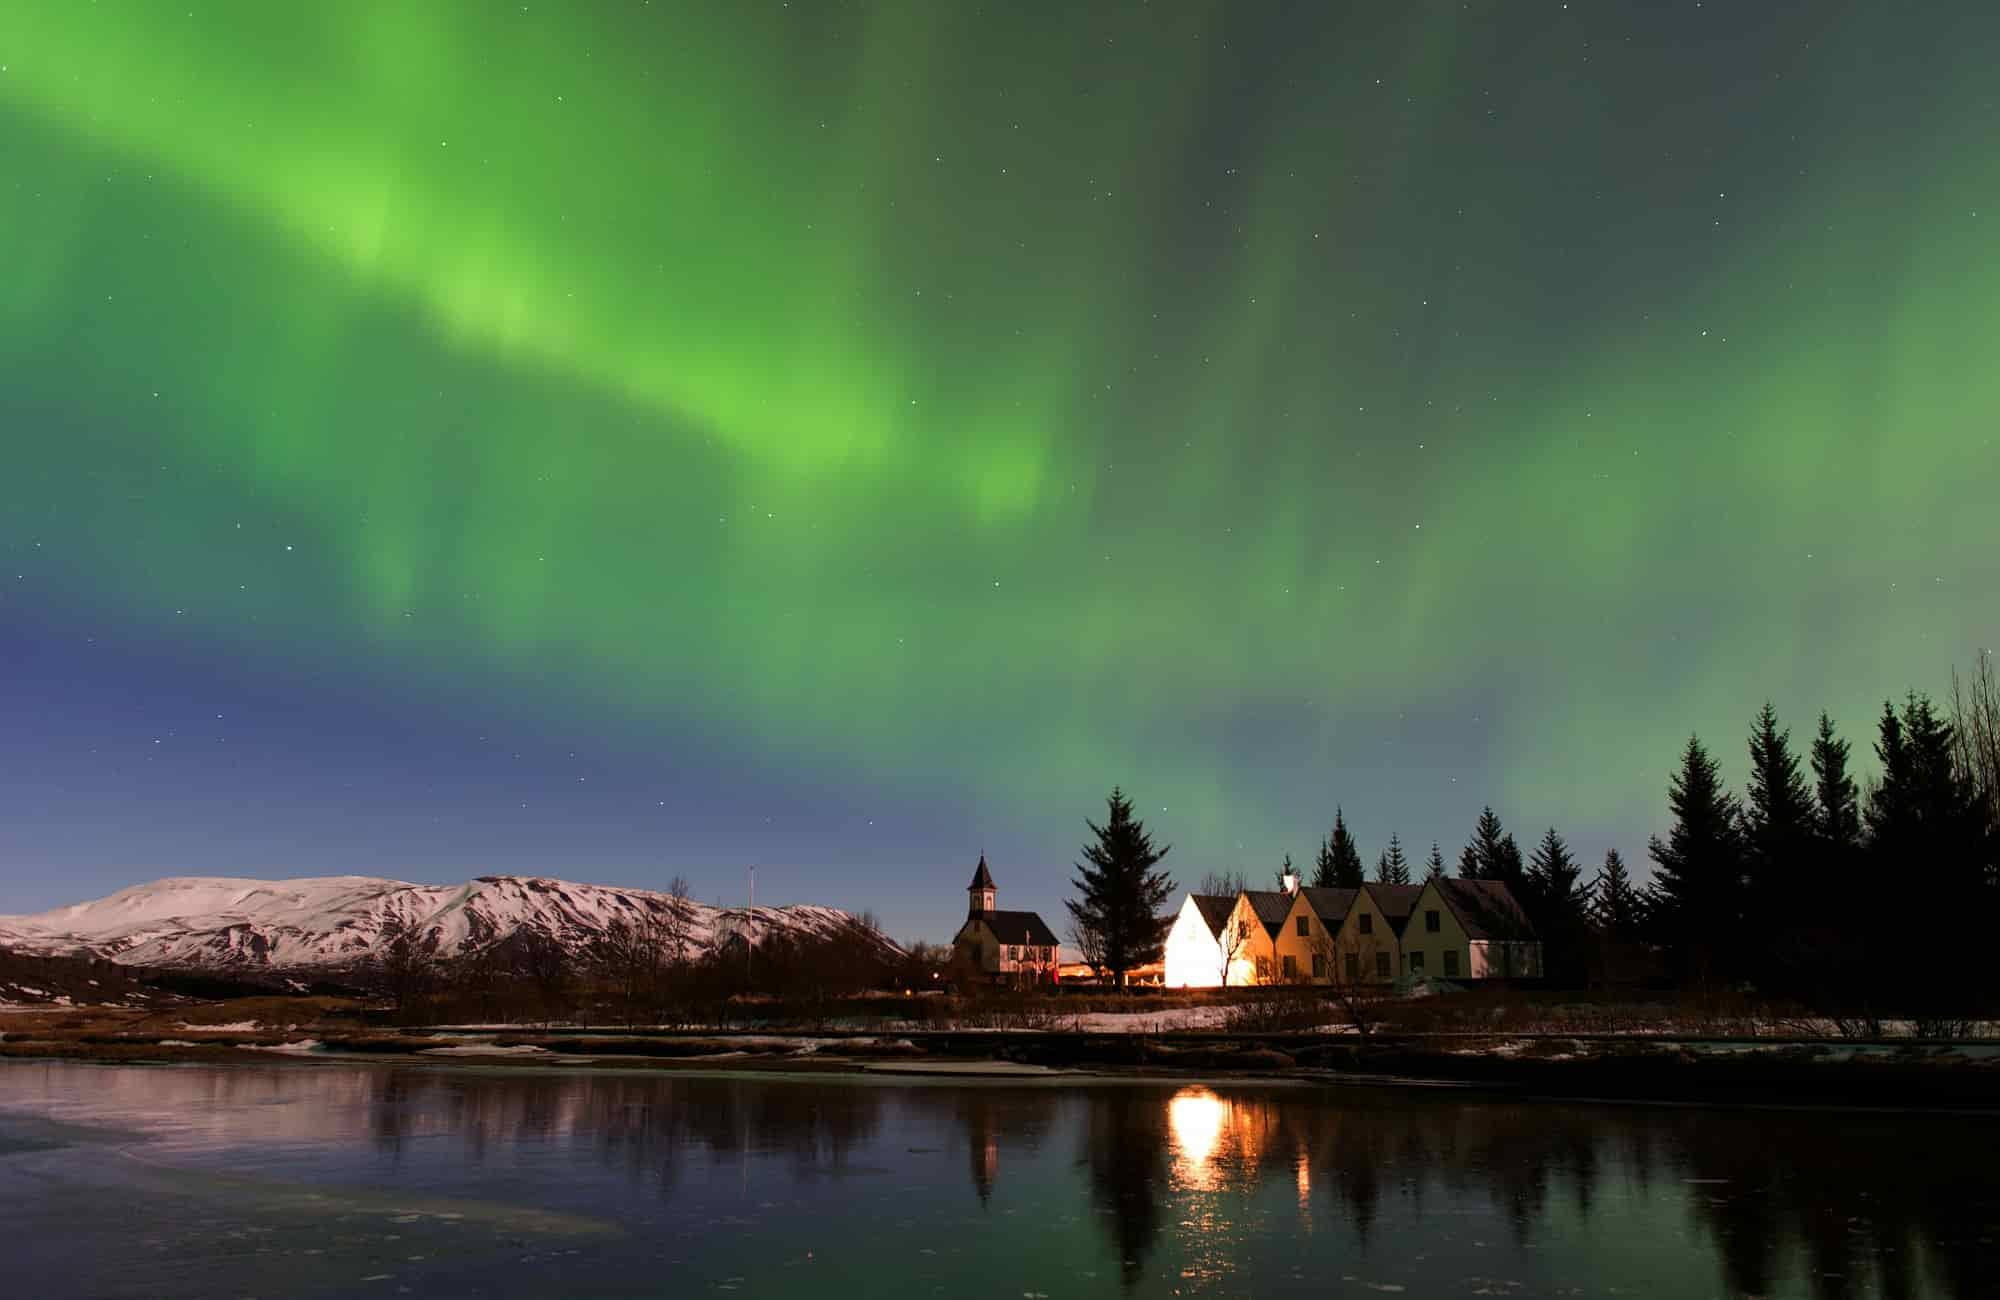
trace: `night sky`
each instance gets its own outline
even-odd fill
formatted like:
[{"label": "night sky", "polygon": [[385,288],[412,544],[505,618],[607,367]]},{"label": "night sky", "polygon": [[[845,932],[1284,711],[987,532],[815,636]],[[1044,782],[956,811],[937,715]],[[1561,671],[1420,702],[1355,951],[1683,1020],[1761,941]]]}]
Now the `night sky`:
[{"label": "night sky", "polygon": [[1553,822],[1588,859],[1664,828],[1666,778],[1692,729],[1742,778],[1742,735],[1767,696],[1802,737],[1824,706],[1864,752],[1884,696],[1948,688],[1950,668],[2000,640],[2000,9],[1989,3],[1032,4],[159,2],[0,7],[0,912],[40,910],[163,874],[382,874],[431,881],[506,870],[652,887],[685,873],[703,900],[739,902],[753,862],[760,900],[873,908],[897,937],[948,939],[982,849],[1009,905],[1058,919],[1079,845],[1114,782],[1132,792],[1179,879],[1308,859],[1341,803],[1370,862],[1390,833],[1452,857],[1489,801],[1526,845]]}]

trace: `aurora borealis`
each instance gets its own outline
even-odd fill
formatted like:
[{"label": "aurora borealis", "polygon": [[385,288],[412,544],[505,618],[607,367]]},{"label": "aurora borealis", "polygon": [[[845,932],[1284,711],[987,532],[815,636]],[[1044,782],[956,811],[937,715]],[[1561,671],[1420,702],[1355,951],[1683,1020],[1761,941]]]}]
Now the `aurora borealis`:
[{"label": "aurora borealis", "polygon": [[1862,750],[1883,696],[1930,688],[2000,635],[2000,179],[1992,6],[1541,4],[362,3],[299,7],[194,1],[0,7],[0,912],[35,910],[161,874],[385,874],[425,880],[515,870],[656,887],[677,872],[732,902],[755,862],[761,899],[875,908],[898,936],[946,938],[982,848],[1010,905],[1057,915],[1078,843],[1114,781],[1133,792],[1179,878],[1307,859],[1341,803],[1370,860],[1389,834],[1451,854],[1489,801],[1526,840],[1553,822],[1588,856],[1616,843],[1636,861],[1683,739],[1698,729],[1740,780],[1741,735],[1767,696],[1798,731],[1824,706]]}]

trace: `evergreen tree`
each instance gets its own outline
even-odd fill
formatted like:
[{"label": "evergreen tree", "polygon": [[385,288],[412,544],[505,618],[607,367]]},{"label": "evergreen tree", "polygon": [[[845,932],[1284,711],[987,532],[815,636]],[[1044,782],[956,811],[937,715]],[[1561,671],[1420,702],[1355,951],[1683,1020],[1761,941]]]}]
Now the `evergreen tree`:
[{"label": "evergreen tree", "polygon": [[1950,898],[1985,882],[1983,819],[1975,791],[1957,762],[1955,729],[1922,694],[1911,693],[1900,716],[1885,702],[1876,751],[1883,768],[1881,784],[1872,794],[1867,811],[1869,846],[1877,873],[1899,879],[1914,871],[1925,872]]},{"label": "evergreen tree", "polygon": [[1879,880],[1896,881],[1922,878],[1930,940],[1922,965],[1883,961],[1884,939],[1875,931],[1859,941],[1872,956],[1878,985],[1916,1019],[1920,1034],[1960,1033],[1973,1017],[1988,1013],[2000,995],[1990,957],[1991,928],[2000,915],[1989,871],[1985,821],[1975,787],[1959,762],[1954,728],[1923,695],[1911,693],[1900,715],[1885,703],[1876,751],[1882,765],[1881,783],[1871,793],[1866,811],[1868,868]]},{"label": "evergreen tree", "polygon": [[1439,844],[1434,841],[1427,863],[1427,870],[1426,874],[1428,880],[1442,880],[1445,876],[1445,865],[1443,861]]},{"label": "evergreen tree", "polygon": [[1834,725],[1825,712],[1820,715],[1818,732],[1812,747],[1810,760],[1816,783],[1816,824],[1820,839],[1837,852],[1852,851],[1861,841],[1862,827],[1857,786],[1848,774],[1849,743],[1837,737]]},{"label": "evergreen tree", "polygon": [[1379,883],[1403,885],[1411,883],[1409,865],[1400,844],[1399,836],[1392,832],[1389,844],[1378,860],[1377,879]]},{"label": "evergreen tree", "polygon": [[1284,891],[1288,889],[1294,875],[1294,866],[1288,853],[1284,855],[1282,863],[1277,873],[1279,891]]},{"label": "evergreen tree", "polygon": [[1461,876],[1470,879],[1504,880],[1510,884],[1518,883],[1522,874],[1520,851],[1491,807],[1483,809],[1465,853],[1461,858]]},{"label": "evergreen tree", "polygon": [[1637,929],[1639,921],[1639,895],[1631,883],[1627,869],[1618,851],[1614,848],[1607,851],[1603,865],[1592,885],[1593,897],[1592,918],[1597,927],[1608,936],[1617,939],[1630,938]]},{"label": "evergreen tree", "polygon": [[1556,829],[1551,826],[1538,846],[1526,875],[1530,900],[1547,917],[1581,922],[1587,910],[1591,887],[1581,882],[1580,869]]},{"label": "evergreen tree", "polygon": [[1590,886],[1581,881],[1581,870],[1557,831],[1551,826],[1540,843],[1525,876],[1522,902],[1543,945],[1545,975],[1561,985],[1580,984],[1585,973]]},{"label": "evergreen tree", "polygon": [[1742,851],[1738,802],[1722,785],[1719,769],[1696,736],[1689,737],[1680,769],[1669,783],[1669,802],[1675,821],[1665,842],[1654,836],[1648,847],[1658,870],[1646,896],[1646,909],[1660,940],[1670,949],[1684,978],[1700,983],[1733,972],[1742,908]]},{"label": "evergreen tree", "polygon": [[1364,870],[1357,846],[1344,821],[1344,812],[1337,806],[1335,823],[1331,835],[1323,841],[1316,859],[1313,884],[1317,887],[1334,887],[1357,888],[1364,882]]},{"label": "evergreen tree", "polygon": [[1831,882],[1807,880],[1817,853],[1817,814],[1810,789],[1789,744],[1789,732],[1779,728],[1774,709],[1768,701],[1753,722],[1748,742],[1750,777],[1743,819],[1746,925],[1750,934],[1760,935],[1759,950],[1768,958],[1767,973],[1777,974],[1777,966],[1797,966],[1807,945],[1803,932],[1808,920],[1807,893],[1816,883],[1822,890]]},{"label": "evergreen tree", "polygon": [[1106,968],[1121,985],[1128,970],[1159,960],[1171,916],[1161,917],[1175,887],[1166,872],[1153,870],[1169,851],[1171,846],[1155,848],[1142,823],[1133,816],[1132,802],[1116,787],[1107,800],[1109,815],[1104,825],[1086,821],[1097,841],[1086,845],[1074,884],[1081,897],[1066,902],[1078,936],[1095,944]]}]

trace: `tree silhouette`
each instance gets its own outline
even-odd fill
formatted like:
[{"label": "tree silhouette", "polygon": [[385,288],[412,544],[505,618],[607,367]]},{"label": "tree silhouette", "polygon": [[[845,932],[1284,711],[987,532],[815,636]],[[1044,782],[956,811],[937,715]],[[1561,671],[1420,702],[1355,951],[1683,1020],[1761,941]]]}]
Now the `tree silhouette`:
[{"label": "tree silhouette", "polygon": [[1398,836],[1392,832],[1388,846],[1379,857],[1377,867],[1377,879],[1379,883],[1402,885],[1411,884],[1411,873]]},{"label": "tree silhouette", "polygon": [[1104,968],[1121,984],[1131,969],[1159,960],[1170,917],[1160,915],[1174,889],[1168,874],[1152,870],[1170,851],[1170,846],[1155,848],[1142,823],[1133,816],[1133,803],[1116,787],[1107,799],[1108,819],[1103,825],[1086,821],[1097,840],[1085,846],[1074,884],[1081,896],[1066,903],[1078,935],[1096,938]]},{"label": "tree silhouette", "polygon": [[1696,736],[1691,736],[1684,750],[1681,769],[1669,783],[1669,804],[1676,820],[1665,841],[1654,836],[1648,847],[1657,869],[1647,895],[1646,909],[1657,936],[1673,956],[1683,979],[1704,985],[1732,965],[1742,912],[1742,851],[1737,800],[1722,785],[1719,769]]},{"label": "tree silhouette", "polygon": [[1356,843],[1344,820],[1344,811],[1337,806],[1333,830],[1323,842],[1316,858],[1313,884],[1317,887],[1358,888],[1364,881],[1363,867]]}]

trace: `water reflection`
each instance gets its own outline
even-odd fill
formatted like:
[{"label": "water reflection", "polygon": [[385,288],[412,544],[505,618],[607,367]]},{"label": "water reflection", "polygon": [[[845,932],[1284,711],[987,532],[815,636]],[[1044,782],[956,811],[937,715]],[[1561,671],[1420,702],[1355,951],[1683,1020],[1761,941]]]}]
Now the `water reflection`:
[{"label": "water reflection", "polygon": [[1516,1290],[1632,1280],[1665,1289],[1841,1297],[1990,1294],[1982,1266],[2000,1210],[1986,1155],[2000,1129],[1990,1119],[1510,1104],[1381,1091],[1127,1085],[1039,1088],[673,1075],[391,1068],[157,1069],[10,1066],[0,1070],[0,1113],[141,1130],[161,1160],[303,1176],[338,1158],[344,1179],[536,1200],[552,1209],[630,1217],[644,1188],[658,1204],[689,1198],[697,1222],[749,1224],[730,1200],[764,1206],[780,1239],[793,1237],[782,1215],[856,1216],[854,1229],[942,1240],[986,1271],[1020,1264],[1024,1242],[1066,1233],[1124,1289],[1296,1294],[1358,1276],[1364,1284],[1464,1291],[1466,1278],[1497,1277]]}]

